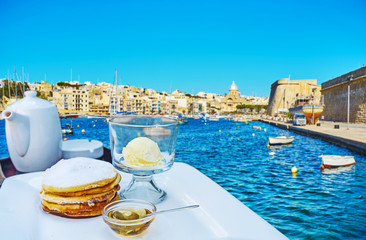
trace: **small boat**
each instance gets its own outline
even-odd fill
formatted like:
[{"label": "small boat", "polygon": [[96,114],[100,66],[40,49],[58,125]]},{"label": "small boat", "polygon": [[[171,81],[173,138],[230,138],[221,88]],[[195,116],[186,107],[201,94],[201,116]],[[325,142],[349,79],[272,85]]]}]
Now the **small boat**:
[{"label": "small boat", "polygon": [[254,126],[251,128],[256,129],[262,130],[261,129],[261,127],[259,126]]},{"label": "small boat", "polygon": [[79,114],[75,113],[69,113],[71,114],[66,114],[62,117],[65,118],[78,118],[79,116]]},{"label": "small boat", "polygon": [[62,127],[62,134],[65,135],[73,134],[74,132],[74,127],[72,125],[72,118],[71,121],[71,125],[68,123],[67,122],[65,127]]},{"label": "small boat", "polygon": [[211,116],[210,118],[209,116],[209,121],[220,121],[220,118],[219,118],[215,116]]},{"label": "small boat", "polygon": [[249,123],[247,119],[245,118],[239,118],[238,120],[237,118],[237,123],[244,123],[242,124],[248,125]]},{"label": "small boat", "polygon": [[293,136],[289,137],[284,136],[280,136],[278,137],[268,137],[269,143],[271,145],[279,145],[288,144],[293,142],[294,138]]},{"label": "small boat", "polygon": [[91,118],[105,118],[108,116],[96,115],[86,115],[85,114],[86,118],[90,119]]},{"label": "small boat", "polygon": [[354,157],[352,156],[331,155],[323,155],[321,156],[322,160],[322,166],[326,168],[327,167],[338,167],[354,165],[355,163]]},{"label": "small boat", "polygon": [[183,118],[179,118],[178,123],[181,124],[187,124],[188,122],[189,121]]},{"label": "small boat", "polygon": [[66,127],[62,128],[62,134],[64,135],[73,134],[73,127]]}]

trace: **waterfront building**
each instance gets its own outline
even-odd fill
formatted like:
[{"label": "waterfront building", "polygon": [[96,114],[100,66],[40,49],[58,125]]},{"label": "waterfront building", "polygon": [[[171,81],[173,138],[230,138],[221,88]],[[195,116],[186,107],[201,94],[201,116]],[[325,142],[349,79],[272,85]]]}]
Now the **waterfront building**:
[{"label": "waterfront building", "polygon": [[199,92],[195,95],[201,97],[202,98],[206,98],[206,93],[204,92]]},{"label": "waterfront building", "polygon": [[152,97],[149,97],[149,98],[151,101],[151,112],[154,113],[159,113],[161,112],[161,108],[160,103],[161,103],[160,99],[156,96]]},{"label": "waterfront building", "polygon": [[63,113],[70,112],[81,112],[85,113],[89,112],[89,93],[87,89],[78,89],[69,88],[65,89],[57,89],[59,90],[53,92],[53,96],[49,98],[49,100],[55,103],[59,111],[59,112]]},{"label": "waterfront building", "polygon": [[35,83],[34,86],[36,91],[40,92],[41,96],[46,98],[51,97],[52,97],[53,92],[56,87],[54,85],[50,84],[45,81],[41,81],[41,83]]},{"label": "waterfront building", "polygon": [[110,100],[110,90],[109,86],[105,85],[87,85],[89,92],[89,112],[93,115],[107,115],[109,114]]},{"label": "waterfront building", "polygon": [[87,89],[83,89],[77,90],[74,89],[72,93],[72,105],[73,109],[79,112],[89,113],[89,93]]},{"label": "waterfront building", "polygon": [[119,85],[103,82],[96,84],[91,84],[91,82],[86,82],[81,85],[78,81],[68,82],[64,82],[56,85],[48,84],[45,80],[36,85],[36,89],[57,105],[58,110],[62,113],[77,112],[81,114],[104,115],[125,111],[132,112],[139,114],[198,114],[202,113],[206,114],[230,112],[236,111],[236,105],[251,101],[255,104],[260,102],[260,98],[248,100],[241,96],[235,83],[231,84],[228,94],[224,96],[213,93],[200,92],[196,95],[189,94],[176,90],[170,94],[165,92],[158,92],[152,89],[140,88],[128,85]]},{"label": "waterfront building", "polygon": [[185,93],[178,91],[180,90],[175,90],[171,95],[170,97],[166,97],[168,98],[170,102],[170,106],[173,107],[169,110],[173,110],[174,107],[174,111],[172,111],[176,113],[180,113],[184,114],[188,113],[188,101],[187,97]]},{"label": "waterfront building", "polygon": [[69,89],[58,89],[53,92],[53,96],[47,99],[55,103],[57,108],[60,113],[65,113],[71,111],[69,110],[73,110],[72,105],[72,88],[67,88]]},{"label": "waterfront building", "polygon": [[142,99],[141,99],[139,94],[135,92],[131,92],[129,93],[128,93],[124,96],[123,109],[128,112],[135,112],[133,113],[140,112],[144,112],[144,107],[142,104]]},{"label": "waterfront building", "polygon": [[360,68],[335,78],[322,83],[321,88],[322,86],[321,92],[324,97],[324,109],[323,113],[326,120],[330,120],[343,122],[347,122],[348,102],[348,86],[349,88],[349,122],[354,123],[366,123],[366,67],[362,67]]},{"label": "waterfront building", "polygon": [[201,97],[197,96],[193,96],[188,99],[188,113],[191,114],[195,115],[201,113],[207,114],[207,105],[205,99]]},{"label": "waterfront building", "polygon": [[267,114],[273,116],[279,114],[283,114],[287,113],[289,108],[294,107],[297,102],[302,101],[307,102],[311,104],[321,104],[321,86],[317,84],[317,79],[295,80],[291,80],[288,78],[284,78],[279,80],[278,80],[271,85],[271,91],[268,104]]},{"label": "waterfront building", "polygon": [[110,108],[109,109],[109,114],[116,114],[119,112],[123,111],[123,100],[124,102],[123,93],[123,89],[119,86],[115,86],[115,85],[108,91],[110,100],[109,104]]},{"label": "waterfront building", "polygon": [[174,98],[176,97],[171,96],[167,96],[166,98],[165,109],[163,109],[164,113],[169,114],[174,114],[178,113],[178,100]]},{"label": "waterfront building", "polygon": [[240,97],[240,92],[239,94],[238,88],[234,81],[233,81],[229,89],[229,93],[222,99],[221,104],[221,111],[222,113],[227,112],[234,112],[238,109],[236,107],[244,103],[244,99]]}]

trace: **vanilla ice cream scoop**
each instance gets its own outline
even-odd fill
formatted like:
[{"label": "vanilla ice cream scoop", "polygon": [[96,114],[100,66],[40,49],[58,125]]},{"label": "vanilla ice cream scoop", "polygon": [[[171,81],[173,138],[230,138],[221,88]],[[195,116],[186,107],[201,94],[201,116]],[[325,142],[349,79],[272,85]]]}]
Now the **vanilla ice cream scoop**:
[{"label": "vanilla ice cream scoop", "polygon": [[141,167],[152,167],[156,166],[160,164],[163,157],[161,152],[157,143],[150,139],[145,137],[139,137],[130,141],[125,148],[123,148],[122,154],[126,163],[134,166]]}]

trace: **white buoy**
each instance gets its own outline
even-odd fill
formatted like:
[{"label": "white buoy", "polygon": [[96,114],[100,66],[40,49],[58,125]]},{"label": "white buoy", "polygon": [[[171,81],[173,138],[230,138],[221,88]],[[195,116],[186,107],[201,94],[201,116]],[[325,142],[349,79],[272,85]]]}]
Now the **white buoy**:
[{"label": "white buoy", "polygon": [[81,132],[84,133],[85,133],[85,129],[82,129]]},{"label": "white buoy", "polygon": [[266,132],[266,128],[264,128],[264,132]]},{"label": "white buoy", "polygon": [[252,134],[253,138],[255,135],[253,132]]}]

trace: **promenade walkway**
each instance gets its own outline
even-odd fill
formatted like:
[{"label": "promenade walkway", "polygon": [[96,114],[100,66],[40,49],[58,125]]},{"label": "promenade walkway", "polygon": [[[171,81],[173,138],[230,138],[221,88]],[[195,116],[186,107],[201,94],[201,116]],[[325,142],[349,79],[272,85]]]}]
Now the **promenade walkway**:
[{"label": "promenade walkway", "polygon": [[[347,130],[347,123],[334,122],[326,121],[321,121],[319,126],[315,125],[299,126],[293,126],[292,122],[284,122],[265,119],[260,119],[260,121],[285,129],[288,129],[306,135],[313,137],[320,138],[324,140],[347,148],[357,152],[361,154],[366,155],[366,124],[349,124],[349,128]],[[339,128],[335,128],[335,124],[339,126]]]}]

